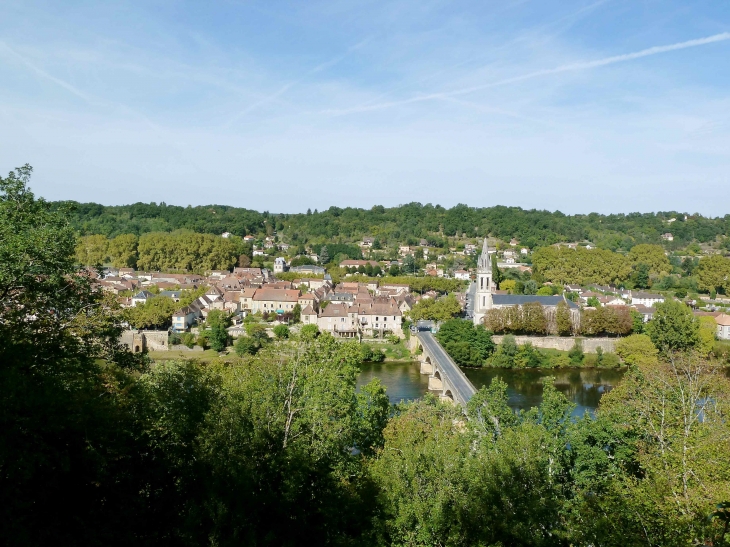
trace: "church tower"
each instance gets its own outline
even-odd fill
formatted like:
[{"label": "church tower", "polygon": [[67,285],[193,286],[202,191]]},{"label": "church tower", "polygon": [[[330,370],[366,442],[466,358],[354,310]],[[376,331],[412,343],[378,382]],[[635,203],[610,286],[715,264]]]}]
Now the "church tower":
[{"label": "church tower", "polygon": [[487,312],[493,305],[492,294],[495,289],[492,278],[491,258],[488,247],[487,240],[485,237],[483,245],[482,251],[478,259],[476,281],[476,287],[474,307],[474,315],[473,320],[475,325],[481,324]]}]

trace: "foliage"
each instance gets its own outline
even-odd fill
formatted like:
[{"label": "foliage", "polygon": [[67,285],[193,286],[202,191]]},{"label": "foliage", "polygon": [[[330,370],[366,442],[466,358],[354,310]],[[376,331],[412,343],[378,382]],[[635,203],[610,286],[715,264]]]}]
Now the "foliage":
[{"label": "foliage", "polygon": [[566,302],[560,302],[556,308],[556,328],[558,336],[570,336],[573,332],[573,321],[572,323],[570,308]]},{"label": "foliage", "polygon": [[36,198],[28,187],[32,169],[27,165],[0,179],[0,404],[0,512],[4,545],[61,545],[134,543],[142,524],[127,525],[138,520],[145,506],[139,498],[125,496],[123,492],[139,490],[142,471],[139,467],[141,449],[133,417],[126,411],[125,393],[144,364],[141,357],[130,354],[117,342],[122,330],[120,312],[114,299],[92,288],[92,277],[74,270],[76,237],[68,222],[68,208],[52,208],[45,200]]},{"label": "foliage", "polygon": [[699,324],[699,340],[697,346],[697,351],[703,356],[707,357],[714,348],[716,339],[717,328],[717,324],[715,320],[712,316],[702,316],[698,318]]},{"label": "foliage", "polygon": [[578,284],[583,285],[592,283],[603,284],[619,283],[627,279],[631,272],[631,261],[623,255],[606,250],[578,248],[572,249],[565,247],[545,247],[537,250],[532,254],[533,268],[534,272],[539,274],[547,281],[562,284]]},{"label": "foliage", "polygon": [[285,339],[289,338],[290,333],[288,325],[278,325],[273,328],[274,335],[278,339]]},{"label": "foliage", "polygon": [[570,351],[568,352],[568,356],[570,360],[572,366],[582,366],[585,356],[583,349],[581,339],[575,339],[574,344]]},{"label": "foliage", "polygon": [[313,338],[319,335],[319,329],[317,325],[312,324],[308,324],[301,327],[300,334],[302,338]]},{"label": "foliage", "polygon": [[459,319],[451,319],[442,324],[436,337],[456,363],[463,366],[482,366],[494,350],[494,344],[491,338],[491,334],[481,325],[475,326],[471,321]]},{"label": "foliage", "polygon": [[648,266],[648,273],[652,275],[658,275],[662,273],[669,273],[673,270],[662,246],[649,244],[640,244],[631,248],[628,254],[628,258],[635,264],[644,264]]},{"label": "foliage", "polygon": [[671,300],[656,305],[653,318],[645,327],[645,331],[649,336],[656,347],[663,352],[682,350],[689,350],[697,347],[700,342],[699,327],[699,321],[693,314],[690,308],[682,303]]},{"label": "foliage", "polygon": [[606,306],[594,309],[586,309],[582,311],[580,329],[582,334],[589,336],[611,335],[616,336],[625,336],[632,332],[634,324],[630,309],[625,306]]},{"label": "foliage", "polygon": [[412,321],[425,320],[446,321],[461,313],[461,306],[453,294],[437,300],[429,298],[424,298],[415,304],[408,314]]},{"label": "foliage", "polygon": [[644,366],[655,365],[658,361],[658,351],[649,336],[644,334],[633,334],[618,341],[616,345],[616,353],[627,365]]},{"label": "foliage", "polygon": [[382,350],[374,348],[366,344],[360,344],[360,357],[363,362],[382,363],[385,359],[385,354]]},{"label": "foliage", "polygon": [[544,307],[538,302],[529,302],[519,306],[515,306],[503,308],[493,308],[488,311],[485,317],[484,322],[486,328],[494,333],[531,334],[542,335],[548,333],[548,322]]},{"label": "foliage", "polygon": [[462,280],[451,279],[427,276],[423,277],[400,276],[398,277],[386,277],[380,281],[380,285],[391,284],[403,284],[408,285],[411,291],[420,293],[432,290],[440,294],[462,291],[466,283]]},{"label": "foliage", "polygon": [[701,258],[695,272],[699,289],[704,290],[709,292],[723,290],[726,294],[730,294],[730,259],[717,255]]},{"label": "foliage", "polygon": [[512,279],[506,279],[500,282],[500,289],[503,290],[507,291],[512,294],[516,293],[515,292],[516,284],[516,280]]}]

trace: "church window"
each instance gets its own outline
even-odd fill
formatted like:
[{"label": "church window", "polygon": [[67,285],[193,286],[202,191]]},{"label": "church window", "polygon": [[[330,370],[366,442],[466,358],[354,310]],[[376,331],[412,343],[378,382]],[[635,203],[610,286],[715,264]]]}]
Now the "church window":
[{"label": "church window", "polygon": [[484,287],[484,278],[482,277],[480,277],[480,288],[483,289]]}]

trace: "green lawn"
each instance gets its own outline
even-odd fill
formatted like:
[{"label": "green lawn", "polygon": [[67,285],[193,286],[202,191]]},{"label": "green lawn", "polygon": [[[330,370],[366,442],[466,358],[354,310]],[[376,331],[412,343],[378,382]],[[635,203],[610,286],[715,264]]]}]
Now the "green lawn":
[{"label": "green lawn", "polygon": [[382,350],[385,354],[385,362],[400,361],[412,361],[413,359],[410,352],[406,347],[403,341],[399,341],[398,344],[383,343],[367,344],[375,351]]},{"label": "green lawn", "polygon": [[[219,358],[219,354],[215,351],[211,349],[203,351],[185,351],[181,350],[161,351],[150,351],[149,354],[150,358],[154,361],[159,361],[185,359],[194,359],[203,362],[210,362]],[[227,360],[232,358],[234,355],[232,355],[221,357],[221,359]]]}]

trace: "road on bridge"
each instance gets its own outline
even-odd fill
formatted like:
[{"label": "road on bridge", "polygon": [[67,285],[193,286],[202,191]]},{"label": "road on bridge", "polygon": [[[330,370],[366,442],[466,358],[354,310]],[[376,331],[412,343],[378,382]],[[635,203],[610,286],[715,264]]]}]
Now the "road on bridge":
[{"label": "road on bridge", "polygon": [[465,405],[476,392],[476,389],[454,361],[450,357],[434,337],[432,333],[427,331],[420,331],[417,335],[424,348],[435,361],[434,365],[437,365],[447,380],[452,390],[455,400]]}]

